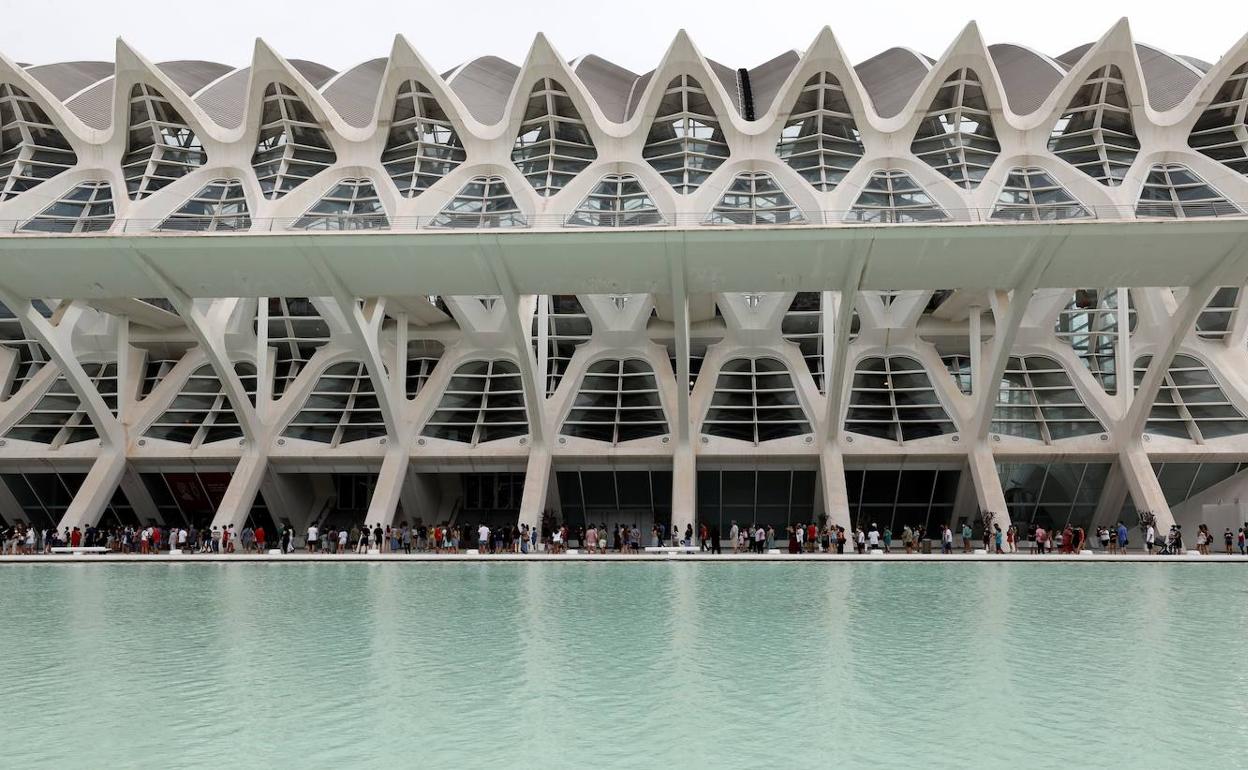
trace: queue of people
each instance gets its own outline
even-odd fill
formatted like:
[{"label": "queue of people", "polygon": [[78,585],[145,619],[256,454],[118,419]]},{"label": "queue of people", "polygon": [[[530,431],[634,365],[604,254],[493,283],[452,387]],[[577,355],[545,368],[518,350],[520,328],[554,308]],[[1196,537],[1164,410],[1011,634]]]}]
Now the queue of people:
[{"label": "queue of people", "polygon": [[[0,528],[0,553],[7,555],[51,554],[56,548],[91,548],[126,554],[241,554],[302,552],[331,555],[379,553],[420,553],[459,554],[471,549],[479,554],[566,553],[571,546],[586,554],[633,554],[643,552],[642,529],[636,524],[572,526],[556,522],[548,513],[539,527],[526,524],[491,527],[482,522],[475,528],[449,524],[427,526],[422,523],[329,525],[311,524],[299,534],[289,524],[272,533],[261,526],[149,526],[39,528],[20,521]],[[1051,529],[1032,524],[1025,535],[1014,525],[984,527],[977,539],[968,521],[956,527],[941,524],[930,537],[924,527],[903,526],[900,533],[874,523],[849,528],[829,523],[798,523],[778,532],[774,525],[732,523],[726,532],[706,523],[674,531],[657,522],[650,531],[650,545],[694,549],[707,553],[762,554],[782,551],[791,554],[830,553],[930,553],[936,543],[941,554],[952,554],[959,543],[963,554],[978,550],[998,554],[1018,553],[1021,542],[1029,543],[1030,554],[1076,554],[1097,545],[1106,554],[1130,554],[1131,533],[1125,523],[1097,527],[1090,540],[1084,527],[1069,525]],[[1162,537],[1150,522],[1140,529],[1145,554],[1175,554],[1184,552],[1183,529],[1176,524]],[[1224,554],[1248,555],[1248,521],[1234,532],[1227,526],[1222,535]],[[1195,537],[1196,553],[1213,554],[1216,539],[1207,525],[1200,524]]]}]

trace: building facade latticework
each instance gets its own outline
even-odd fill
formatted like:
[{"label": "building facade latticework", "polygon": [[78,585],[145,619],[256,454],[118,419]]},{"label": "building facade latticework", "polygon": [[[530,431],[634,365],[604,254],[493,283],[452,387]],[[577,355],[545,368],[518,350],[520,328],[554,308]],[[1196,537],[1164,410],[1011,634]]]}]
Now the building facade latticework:
[{"label": "building facade latticework", "polygon": [[964,521],[1094,527],[1151,513],[1160,522],[1243,522],[1238,500],[1248,496],[1248,101],[1248,36],[1213,65],[1135,42],[1124,20],[1096,42],[1052,58],[1015,44],[986,45],[971,24],[938,60],[896,48],[853,66],[826,29],[807,48],[740,70],[705,59],[682,32],[654,71],[639,75],[592,55],[567,62],[539,35],[522,67],[488,56],[439,75],[400,36],[389,55],[343,71],[280,56],[260,41],[247,68],[191,60],[153,64],[120,41],[115,62],[22,65],[0,55],[0,518],[60,527],[143,522],[306,526],[310,521],[535,522],[672,524],[799,523],[927,527]]}]

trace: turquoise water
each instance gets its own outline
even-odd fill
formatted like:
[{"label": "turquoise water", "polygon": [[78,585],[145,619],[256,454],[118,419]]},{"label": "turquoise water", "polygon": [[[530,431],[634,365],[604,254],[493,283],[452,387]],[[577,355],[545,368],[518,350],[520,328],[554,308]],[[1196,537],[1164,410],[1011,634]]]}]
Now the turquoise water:
[{"label": "turquoise water", "polygon": [[263,564],[22,566],[0,568],[0,644],[7,672],[0,693],[0,765],[17,768],[482,767],[827,767],[833,763],[883,767],[1103,767],[1244,766],[1248,723],[1248,570],[1221,565],[788,564]]}]

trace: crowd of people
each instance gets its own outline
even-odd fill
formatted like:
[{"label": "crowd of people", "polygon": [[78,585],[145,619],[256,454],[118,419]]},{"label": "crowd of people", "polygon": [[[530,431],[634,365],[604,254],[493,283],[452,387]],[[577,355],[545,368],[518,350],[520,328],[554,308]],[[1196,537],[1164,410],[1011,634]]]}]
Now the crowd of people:
[{"label": "crowd of people", "polygon": [[[553,521],[548,515],[538,527],[525,524],[491,527],[482,522],[476,528],[448,524],[348,525],[310,525],[299,534],[289,524],[270,534],[263,526],[179,526],[38,528],[20,521],[0,528],[0,553],[7,555],[51,554],[55,548],[91,548],[126,554],[187,553],[191,554],[280,553],[304,552],[331,555],[375,553],[462,553],[470,549],[480,554],[565,553],[571,545],[588,554],[631,554],[643,551],[643,535],[637,524],[571,526]],[[1084,527],[1068,525],[1051,529],[1032,524],[1024,535],[1017,526],[986,525],[977,537],[968,521],[956,528],[941,524],[930,537],[924,527],[904,526],[899,534],[875,523],[848,528],[828,523],[799,523],[778,533],[773,525],[732,523],[725,533],[713,524],[687,525],[681,533],[657,522],[650,531],[650,545],[710,553],[768,553],[780,550],[792,554],[812,553],[879,552],[930,553],[936,543],[943,554],[952,554],[959,543],[963,554],[979,549],[996,554],[1019,553],[1020,543],[1029,543],[1030,554],[1077,554],[1098,543],[1103,554],[1129,554],[1131,532],[1123,522],[1097,527],[1090,543]],[[1150,522],[1141,528],[1144,553],[1183,553],[1183,532],[1176,524],[1162,537]],[[1223,533],[1223,553],[1248,555],[1248,521],[1234,533],[1228,526]],[[1200,524],[1195,539],[1197,553],[1211,554],[1215,546],[1215,537],[1206,525]]]}]

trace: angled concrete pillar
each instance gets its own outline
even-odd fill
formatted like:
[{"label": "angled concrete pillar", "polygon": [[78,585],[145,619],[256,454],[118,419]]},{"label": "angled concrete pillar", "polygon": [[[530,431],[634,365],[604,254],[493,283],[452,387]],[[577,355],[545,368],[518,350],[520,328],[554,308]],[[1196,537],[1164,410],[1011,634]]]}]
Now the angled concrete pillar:
[{"label": "angled concrete pillar", "polygon": [[531,447],[528,459],[519,515],[518,523],[540,528],[542,515],[545,509],[552,465],[552,458],[549,450],[543,445]]},{"label": "angled concrete pillar", "polygon": [[145,524],[149,521],[153,521],[162,526],[168,524],[181,525],[180,521],[166,522],[134,466],[127,463],[119,482],[120,487],[140,522]]},{"label": "angled concrete pillar", "polygon": [[126,459],[123,448],[118,447],[107,450],[97,457],[77,493],[58,524],[58,530],[76,527],[83,528],[97,524],[116,490],[126,466]]},{"label": "angled concrete pillar", "polygon": [[366,517],[368,523],[384,527],[393,524],[401,496],[410,456],[404,447],[391,444],[387,450],[373,492]]},{"label": "angled concrete pillar", "polygon": [[219,507],[211,522],[212,526],[223,528],[232,524],[237,529],[241,529],[253,505],[267,468],[267,453],[249,446],[240,458]]},{"label": "angled concrete pillar", "polygon": [[692,447],[687,443],[675,448],[672,459],[672,491],[671,508],[673,529],[682,537],[686,526],[692,525],[697,530],[696,471],[696,458]]},{"label": "angled concrete pillar", "polygon": [[823,496],[823,507],[832,525],[845,527],[848,531],[852,525],[851,514],[842,453],[833,445],[825,445],[820,455],[819,473]]},{"label": "angled concrete pillar", "polygon": [[994,457],[989,446],[980,442],[968,455],[967,460],[975,487],[976,498],[981,511],[990,511],[997,514],[993,522],[1005,529],[1010,525],[1011,521]]},{"label": "angled concrete pillar", "polygon": [[1159,538],[1175,521],[1148,456],[1143,447],[1141,442],[1137,441],[1128,443],[1120,452],[1119,462],[1124,478],[1137,512],[1150,512],[1154,515]]}]

